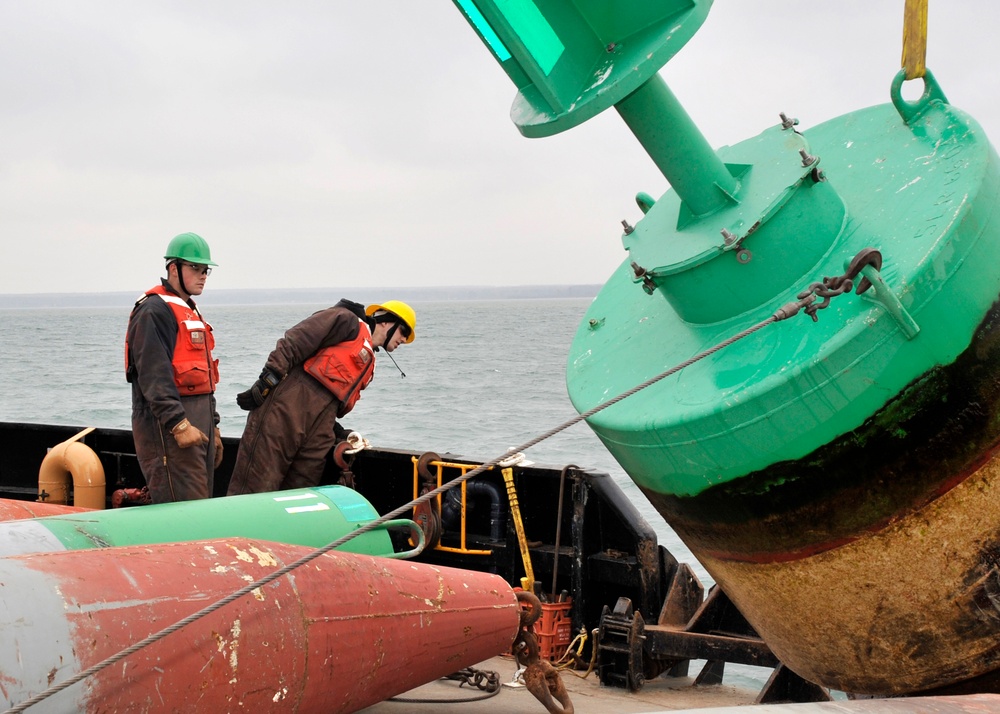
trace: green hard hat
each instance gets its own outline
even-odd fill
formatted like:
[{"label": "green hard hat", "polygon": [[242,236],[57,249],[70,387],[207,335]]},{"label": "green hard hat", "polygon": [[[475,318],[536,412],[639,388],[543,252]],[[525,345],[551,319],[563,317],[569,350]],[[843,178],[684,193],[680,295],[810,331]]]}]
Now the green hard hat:
[{"label": "green hard hat", "polygon": [[200,236],[191,232],[176,235],[170,242],[163,257],[167,260],[182,259],[191,263],[213,266],[218,265],[211,260],[210,250],[206,241]]}]

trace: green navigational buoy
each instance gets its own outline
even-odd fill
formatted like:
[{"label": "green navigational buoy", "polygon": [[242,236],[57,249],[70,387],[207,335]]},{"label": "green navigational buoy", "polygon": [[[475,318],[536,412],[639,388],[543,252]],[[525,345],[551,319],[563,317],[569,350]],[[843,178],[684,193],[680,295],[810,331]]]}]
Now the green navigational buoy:
[{"label": "green navigational buoy", "polygon": [[[568,396],[583,414],[763,322],[762,328],[587,418],[591,428],[784,663],[803,678],[844,691],[884,695],[932,690],[966,680],[963,691],[987,690],[1000,669],[1000,609],[995,596],[997,535],[1000,525],[1000,160],[977,121],[953,106],[920,57],[906,70],[886,72],[887,103],[843,114],[805,130],[775,107],[775,124],[732,146],[713,151],[657,72],[704,22],[710,2],[617,2],[533,0],[454,0],[517,87],[511,118],[526,137],[562,132],[613,106],[672,186],[663,196],[636,195],[638,219],[621,234],[626,256],[590,306],[573,340],[567,371]],[[811,295],[826,309],[769,322],[784,306]],[[907,76],[924,86],[912,102],[901,95]]]}]

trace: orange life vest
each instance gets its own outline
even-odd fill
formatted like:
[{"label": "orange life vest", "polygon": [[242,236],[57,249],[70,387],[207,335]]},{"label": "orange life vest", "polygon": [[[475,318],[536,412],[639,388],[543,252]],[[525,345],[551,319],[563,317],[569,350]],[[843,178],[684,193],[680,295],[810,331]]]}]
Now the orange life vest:
[{"label": "orange life vest", "polygon": [[[158,295],[171,309],[177,323],[178,330],[172,360],[175,384],[181,397],[213,393],[219,380],[218,360],[213,359],[212,354],[215,344],[211,326],[201,317],[200,313],[181,298],[169,292],[162,286],[156,286],[145,293],[145,299],[153,295]],[[126,374],[129,370],[129,351],[126,343]]]},{"label": "orange life vest", "polygon": [[359,320],[359,333],[353,340],[346,341],[321,349],[303,363],[303,369],[327,388],[342,403],[337,415],[341,417],[350,412],[360,397],[361,391],[366,388],[373,378],[375,363],[375,353],[371,341],[372,333],[366,322]]}]

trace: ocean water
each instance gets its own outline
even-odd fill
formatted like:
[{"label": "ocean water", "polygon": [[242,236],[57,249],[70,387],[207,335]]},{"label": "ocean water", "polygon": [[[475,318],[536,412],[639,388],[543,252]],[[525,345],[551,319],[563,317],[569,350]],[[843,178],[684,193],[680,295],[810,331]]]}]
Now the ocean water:
[{"label": "ocean water", "polygon": [[[577,416],[565,391],[565,369],[570,342],[590,301],[584,298],[414,302],[418,317],[417,339],[392,353],[398,367],[380,351],[374,380],[343,424],[363,434],[374,446],[453,453],[480,460],[489,460]],[[123,378],[124,333],[131,304],[120,307],[1,309],[0,371],[5,385],[0,391],[0,420],[122,428],[130,428],[130,388]],[[231,437],[242,433],[246,417],[234,398],[254,382],[274,344],[286,329],[327,304],[212,306],[207,297],[201,301],[203,313],[215,331],[221,378],[217,391],[222,433]],[[713,581],[646,500],[585,423],[579,423],[531,448],[525,455],[532,461],[560,466],[570,463],[609,472],[635,503],[668,549],[680,560],[691,563],[707,586]]]},{"label": "ocean water", "polygon": [[[486,462],[577,416],[566,394],[565,371],[569,346],[588,305],[587,298],[412,302],[417,314],[417,339],[392,353],[399,368],[380,351],[374,380],[343,425],[362,433],[374,446],[452,453]],[[124,333],[131,304],[117,308],[45,308],[1,310],[0,368],[4,386],[0,391],[0,420],[130,429],[130,388],[123,376]],[[241,435],[247,414],[237,407],[235,396],[253,383],[283,330],[326,305],[293,304],[261,306],[211,305],[207,297],[199,303],[215,332],[221,377],[217,394],[223,435]],[[531,461],[558,466],[573,464],[610,473],[676,558],[691,565],[707,588],[714,581],[656,512],[585,423],[581,422],[524,452]],[[770,671],[731,666],[726,680],[758,688]]]},{"label": "ocean water", "polygon": [[[374,446],[453,453],[480,460],[489,460],[577,416],[564,388],[568,348],[590,300],[574,298],[412,303],[418,315],[417,339],[392,353],[398,367],[380,351],[375,378],[343,425],[362,433]],[[123,378],[124,335],[130,304],[117,308],[1,309],[0,371],[5,385],[0,392],[0,420],[121,428],[130,428],[130,388]],[[277,339],[293,324],[327,305],[213,306],[202,300],[202,311],[214,329],[221,376],[217,394],[223,435],[241,435],[246,417],[234,397],[254,383]],[[559,466],[572,463],[610,473],[635,503],[668,549],[680,560],[691,563],[707,586],[712,580],[623,471],[585,423],[578,423],[525,452],[531,461]]]}]

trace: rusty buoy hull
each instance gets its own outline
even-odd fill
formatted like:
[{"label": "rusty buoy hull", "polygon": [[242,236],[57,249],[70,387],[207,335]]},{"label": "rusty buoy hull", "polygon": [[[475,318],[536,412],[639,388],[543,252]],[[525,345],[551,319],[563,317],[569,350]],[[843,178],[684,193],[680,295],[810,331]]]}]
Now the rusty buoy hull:
[{"label": "rusty buoy hull", "polygon": [[[520,608],[511,587],[498,576],[356,554],[333,552],[320,557],[31,707],[32,712],[104,712],[251,711],[352,712],[509,650],[519,627]],[[220,540],[39,554],[0,558],[0,673],[0,701],[8,707],[17,705],[310,552],[305,547],[242,539]]]},{"label": "rusty buoy hull", "polygon": [[743,484],[717,487],[689,499],[646,493],[780,657],[797,674],[835,689],[876,694],[895,694],[933,690],[982,677],[998,678],[1000,629],[1000,455],[1000,385],[994,377],[1000,369],[1000,303],[995,303],[977,330],[970,346],[951,364],[928,371],[860,427],[799,460],[783,462],[749,475]]},{"label": "rusty buoy hull", "polygon": [[[995,644],[1000,636],[1000,554],[996,524],[1000,521],[1000,459],[995,457],[966,480],[929,504],[849,543],[808,557],[760,563],[731,560],[701,554],[702,561],[750,621],[764,624],[772,651],[798,675],[836,689],[889,695],[938,689],[966,681],[970,691],[995,691],[1000,654]],[[977,685],[974,680],[993,676],[993,684]],[[825,602],[821,617],[812,603]]]}]

